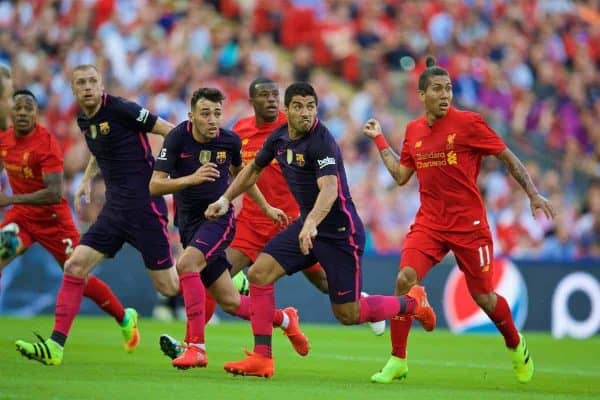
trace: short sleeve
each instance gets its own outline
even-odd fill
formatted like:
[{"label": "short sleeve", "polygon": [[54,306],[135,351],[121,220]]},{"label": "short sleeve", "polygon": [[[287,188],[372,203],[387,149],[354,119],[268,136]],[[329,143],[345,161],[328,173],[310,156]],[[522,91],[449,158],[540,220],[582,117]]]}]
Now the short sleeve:
[{"label": "short sleeve", "polygon": [[322,133],[318,140],[314,142],[310,149],[310,153],[308,155],[309,160],[313,160],[317,178],[329,175],[338,175],[338,168],[336,156],[339,152],[336,144],[333,138],[330,134]]},{"label": "short sleeve", "polygon": [[61,173],[64,171],[63,162],[63,156],[62,151],[58,143],[55,139],[50,136],[49,139],[49,149],[43,149],[40,159],[40,165],[42,174],[55,173]]},{"label": "short sleeve", "polygon": [[275,156],[274,141],[275,143],[275,133],[269,136],[257,154],[254,161],[256,165],[260,168],[264,168],[272,161]]},{"label": "short sleeve", "polygon": [[496,155],[506,149],[506,145],[496,132],[492,130],[479,114],[473,114],[473,118],[470,127],[471,134],[469,146],[483,155]]},{"label": "short sleeve", "polygon": [[154,166],[154,170],[168,173],[172,173],[175,169],[175,167],[178,155],[178,146],[179,148],[177,131],[173,130],[166,137],[163,143],[163,146],[160,151],[157,158]]},{"label": "short sleeve", "polygon": [[158,118],[157,116],[149,112],[149,110],[134,102],[116,97],[114,99],[114,107],[122,119],[125,125],[134,131],[139,132],[151,132]]},{"label": "short sleeve", "polygon": [[236,135],[234,135],[233,147],[232,152],[232,158],[231,163],[234,167],[238,167],[242,164],[241,147],[241,142],[240,138]]}]

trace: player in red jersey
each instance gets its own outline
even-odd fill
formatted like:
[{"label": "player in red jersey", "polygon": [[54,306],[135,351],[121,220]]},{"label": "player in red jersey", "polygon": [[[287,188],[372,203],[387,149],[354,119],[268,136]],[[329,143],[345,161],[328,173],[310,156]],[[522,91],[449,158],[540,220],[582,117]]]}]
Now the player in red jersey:
[{"label": "player in red jersey", "polygon": [[[63,190],[63,160],[59,145],[51,134],[42,126],[37,123],[37,102],[34,95],[28,90],[19,90],[14,93],[11,115],[13,126],[3,133],[0,142],[0,159],[7,172],[13,195],[0,194],[0,207],[11,206],[0,226],[0,270],[16,257],[24,253],[33,243],[37,242],[50,252],[62,268],[65,262],[79,242],[79,233],[73,221],[68,204],[62,196]],[[101,279],[90,275],[84,289],[84,295],[90,298],[101,308],[116,319],[124,331],[130,329],[126,316],[130,309],[125,310],[120,302],[108,286]],[[131,351],[138,345],[125,340],[125,349]]]},{"label": "player in red jersey", "polygon": [[[418,87],[420,98],[425,107],[425,115],[408,123],[400,157],[394,153],[383,136],[379,122],[373,119],[366,123],[363,133],[374,140],[385,165],[399,186],[404,185],[416,171],[419,184],[421,206],[405,242],[396,283],[396,294],[403,294],[423,279],[430,269],[450,251],[454,253],[459,267],[464,274],[471,296],[497,326],[512,356],[514,372],[519,382],[525,383],[532,379],[534,367],[524,339],[516,329],[509,306],[504,297],[494,292],[492,283],[493,267],[493,244],[483,201],[476,183],[483,156],[493,155],[503,162],[512,175],[529,197],[532,215],[540,210],[549,218],[556,216],[553,207],[538,191],[520,160],[510,151],[500,137],[487,125],[479,114],[452,108],[452,84],[447,71],[435,65],[435,60],[429,56],[426,70],[420,75]],[[371,377],[372,382],[387,383],[407,375],[406,351],[407,339],[412,317],[394,317],[391,322],[392,356],[382,370]]]}]

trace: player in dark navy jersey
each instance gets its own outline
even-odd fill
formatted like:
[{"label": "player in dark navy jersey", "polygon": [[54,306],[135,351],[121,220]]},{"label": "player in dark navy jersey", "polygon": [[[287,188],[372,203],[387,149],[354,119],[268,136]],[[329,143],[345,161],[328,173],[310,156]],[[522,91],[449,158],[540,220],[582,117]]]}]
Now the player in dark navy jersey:
[{"label": "player in dark navy jersey", "polygon": [[[229,181],[230,173],[235,176],[242,169],[241,144],[239,137],[232,132],[221,128],[223,95],[217,88],[201,88],[193,93],[188,121],[183,122],[170,132],[159,155],[150,183],[150,190],[153,195],[175,194],[176,210],[176,224],[179,229],[184,251],[177,263],[188,320],[184,352],[171,362],[176,368],[206,367],[207,360],[204,336],[205,287],[227,313],[246,319],[250,318],[249,298],[240,296],[232,281],[229,271],[231,267],[225,256],[225,250],[231,241],[235,231],[234,211],[232,205],[218,218],[208,221],[203,214],[209,204],[217,200],[225,191]],[[249,192],[263,211],[274,221],[280,222],[286,219],[284,212],[269,205],[257,188],[253,187]],[[279,318],[273,318],[272,323],[282,326],[285,310],[278,310]],[[299,332],[293,332],[301,335],[293,339],[302,339],[301,345],[307,348],[306,338]],[[286,324],[289,328],[293,325],[299,330],[296,317],[294,324]]]},{"label": "player in dark navy jersey", "polygon": [[[106,184],[106,202],[96,221],[82,237],[80,243],[65,264],[62,284],[57,297],[54,328],[51,338],[39,343],[50,355],[48,359],[52,360],[55,354],[62,359],[62,351],[72,323],[80,307],[86,278],[96,265],[106,257],[113,257],[126,241],[140,251],[155,287],[164,295],[171,296],[179,293],[179,282],[173,261],[167,236],[167,211],[163,197],[151,197],[148,188],[154,164],[146,132],[150,132],[164,136],[174,127],[137,104],[105,93],[99,72],[94,65],[79,65],[73,70],[71,86],[81,111],[77,121],[92,154],[80,186],[75,194],[75,206],[78,211],[82,194],[89,201],[91,179],[100,171]],[[132,327],[132,342],[138,343],[137,313],[127,316]]]},{"label": "player in dark navy jersey", "polygon": [[307,83],[294,83],[285,90],[284,102],[288,123],[273,132],[255,158],[234,180],[223,196],[208,207],[206,214],[211,219],[227,213],[230,201],[253,185],[261,172],[274,158],[278,161],[288,185],[300,207],[301,216],[270,241],[249,270],[251,319],[254,336],[254,351],[241,361],[225,363],[225,369],[234,374],[271,377],[275,371],[271,353],[272,319],[274,308],[273,283],[285,274],[291,275],[319,262],[326,272],[333,313],[340,322],[347,325],[378,321],[400,314],[409,314],[421,319],[433,312],[421,293],[416,298],[411,294],[399,297],[374,295],[361,298],[361,261],[365,239],[364,229],[351,198],[339,147],[326,127],[316,119],[318,99],[314,89]]}]

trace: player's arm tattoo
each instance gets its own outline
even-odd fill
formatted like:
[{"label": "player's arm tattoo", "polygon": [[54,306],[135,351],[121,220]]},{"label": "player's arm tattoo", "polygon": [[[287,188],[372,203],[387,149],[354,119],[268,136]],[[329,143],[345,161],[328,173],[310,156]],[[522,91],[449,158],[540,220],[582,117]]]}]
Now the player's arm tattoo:
[{"label": "player's arm tattoo", "polygon": [[383,162],[386,167],[392,176],[399,186],[401,186],[407,183],[414,172],[412,169],[405,167],[400,163],[400,159],[399,155],[394,152],[390,146],[380,151],[380,155]]},{"label": "player's arm tattoo", "polygon": [[43,175],[43,181],[46,187],[45,188],[32,193],[13,195],[11,203],[14,204],[44,205],[51,204],[56,204],[60,202],[62,198],[63,188],[63,175],[62,171],[57,173],[49,173]]},{"label": "player's arm tattoo", "polygon": [[495,156],[506,165],[510,173],[527,194],[530,197],[539,193],[529,174],[524,166],[517,156],[510,150],[507,148]]}]

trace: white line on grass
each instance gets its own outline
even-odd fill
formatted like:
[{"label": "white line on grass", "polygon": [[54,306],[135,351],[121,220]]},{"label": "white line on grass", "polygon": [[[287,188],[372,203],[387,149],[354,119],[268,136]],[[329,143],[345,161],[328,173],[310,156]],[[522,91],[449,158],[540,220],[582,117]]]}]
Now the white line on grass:
[{"label": "white line on grass", "polygon": [[[465,363],[449,361],[417,360],[411,359],[409,364],[445,367],[457,367],[477,369],[513,370],[510,366],[510,360],[507,361],[505,366],[487,364]],[[538,372],[565,375],[579,375],[595,377],[600,377],[600,371],[587,370],[568,368],[562,368],[542,367],[536,366],[535,370]],[[371,361],[384,363],[386,359],[379,357],[353,356],[325,353],[318,353],[320,354],[311,353],[311,357],[316,357],[330,359],[357,361]]]}]

